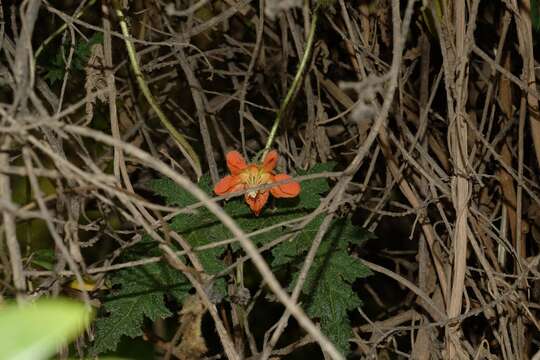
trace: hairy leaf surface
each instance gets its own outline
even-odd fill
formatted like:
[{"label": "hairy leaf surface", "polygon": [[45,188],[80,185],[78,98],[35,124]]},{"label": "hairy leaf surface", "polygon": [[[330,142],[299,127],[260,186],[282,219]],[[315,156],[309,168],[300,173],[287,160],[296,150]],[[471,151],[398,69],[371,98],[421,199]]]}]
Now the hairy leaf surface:
[{"label": "hairy leaf surface", "polygon": [[166,318],[172,315],[171,311],[165,306],[165,298],[170,297],[181,303],[188,294],[191,286],[184,276],[164,263],[156,263],[143,266],[130,268],[118,271],[113,275],[111,280],[114,288],[118,288],[102,300],[103,316],[97,319],[95,323],[96,330],[92,353],[96,354],[111,350],[115,350],[122,336],[137,337],[143,334],[142,328],[144,319],[148,318],[153,321],[162,318]]}]

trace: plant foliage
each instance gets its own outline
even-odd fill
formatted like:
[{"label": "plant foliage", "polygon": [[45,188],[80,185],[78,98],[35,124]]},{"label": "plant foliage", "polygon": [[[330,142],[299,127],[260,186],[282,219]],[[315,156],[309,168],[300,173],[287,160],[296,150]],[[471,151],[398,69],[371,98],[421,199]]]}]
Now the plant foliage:
[{"label": "plant foliage", "polygon": [[84,330],[90,321],[92,314],[84,304],[72,300],[60,298],[56,299],[41,299],[33,303],[28,303],[23,306],[12,304],[4,305],[0,312],[0,359],[25,360],[33,360],[48,359],[56,352],[58,347],[71,341]]},{"label": "plant foliage", "polygon": [[[351,284],[358,278],[369,275],[367,269],[347,252],[348,244],[358,244],[367,237],[365,233],[358,231],[347,219],[335,220],[323,241],[309,274],[303,290],[308,313],[311,317],[320,319],[322,328],[342,350],[346,351],[351,328],[347,319],[347,311],[359,306],[361,302],[351,288]],[[153,320],[171,315],[164,302],[164,296],[170,296],[181,303],[191,287],[182,275],[163,264],[153,264],[120,271],[113,276],[113,284],[120,288],[104,300],[104,307],[108,316],[100,318],[96,324],[96,340],[94,346],[95,353],[114,349],[123,334],[134,337],[142,334],[141,328],[145,317]],[[272,266],[276,270],[287,265],[298,271],[323,218],[318,215],[300,230],[293,228],[320,205],[321,195],[330,190],[327,179],[323,177],[302,181],[302,190],[298,199],[275,199],[273,206],[267,207],[260,216],[254,216],[248,206],[240,199],[232,199],[224,203],[224,209],[250,237],[253,242],[260,246],[288,234],[292,238],[274,247],[271,253],[273,257]],[[198,205],[196,199],[169,179],[155,179],[150,184],[151,190],[165,199],[166,204],[190,208],[190,212],[179,214],[171,220],[169,227],[180,235],[194,248],[233,238],[231,232],[206,208]],[[198,251],[197,255],[206,273],[210,275],[216,275],[224,270],[228,264],[224,256],[227,249],[238,256],[242,249],[235,241],[228,244]],[[221,277],[214,280],[212,291],[215,299],[227,299],[225,278]],[[316,174],[332,169],[333,163],[318,165],[300,175]],[[209,195],[213,195],[209,177],[203,177],[198,186]]]},{"label": "plant foliage", "polygon": [[540,32],[540,4],[539,0],[531,0],[531,19],[533,28],[536,32]]},{"label": "plant foliage", "polygon": [[58,81],[60,81],[64,78],[66,71],[75,70],[79,71],[83,70],[86,65],[91,54],[93,44],[103,43],[103,35],[100,33],[96,33],[87,40],[80,40],[76,42],[71,62],[69,68],[67,68],[66,60],[67,58],[67,52],[65,47],[60,47],[59,51],[55,55],[47,66],[47,71],[44,78],[52,85]]},{"label": "plant foliage", "polygon": [[[319,318],[321,322],[321,330],[345,353],[348,349],[348,340],[352,334],[352,329],[348,319],[347,312],[362,305],[361,301],[351,288],[351,284],[358,278],[363,278],[370,274],[369,270],[357,259],[349,255],[348,250],[349,244],[357,244],[365,240],[369,237],[365,232],[361,232],[346,219],[341,219],[334,222],[331,226],[319,248],[313,263],[309,271],[302,291],[305,296],[306,311],[309,316]],[[303,251],[307,250],[311,244],[304,241],[299,243],[304,245]],[[301,247],[297,246],[289,255],[296,254]],[[295,284],[298,276],[298,271],[294,276],[295,281],[291,283],[291,287]]]},{"label": "plant foliage", "polygon": [[165,304],[165,296],[170,297],[181,303],[187,295],[191,287],[184,276],[164,263],[157,263],[120,270],[113,275],[111,281],[116,290],[102,300],[103,306],[102,316],[95,321],[95,339],[91,353],[96,354],[111,350],[115,350],[122,336],[137,337],[143,334],[142,328],[144,319],[155,320],[173,315]]}]

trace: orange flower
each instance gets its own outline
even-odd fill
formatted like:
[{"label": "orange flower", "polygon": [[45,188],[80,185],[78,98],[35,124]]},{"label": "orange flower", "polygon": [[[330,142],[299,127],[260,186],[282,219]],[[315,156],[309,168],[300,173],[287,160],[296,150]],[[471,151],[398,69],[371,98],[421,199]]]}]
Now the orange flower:
[{"label": "orange flower", "polygon": [[[264,185],[291,179],[290,175],[282,174],[274,174],[273,171],[277,163],[278,155],[277,151],[273,150],[266,155],[262,164],[247,164],[242,155],[236,151],[229,151],[226,156],[227,165],[231,174],[220,180],[215,186],[214,191],[217,195],[240,191]],[[245,201],[250,207],[254,214],[258,216],[269,198],[269,193],[278,198],[289,198],[296,197],[300,191],[300,183],[293,181],[287,183],[277,185],[271,189],[255,190],[249,192],[245,194]]]}]

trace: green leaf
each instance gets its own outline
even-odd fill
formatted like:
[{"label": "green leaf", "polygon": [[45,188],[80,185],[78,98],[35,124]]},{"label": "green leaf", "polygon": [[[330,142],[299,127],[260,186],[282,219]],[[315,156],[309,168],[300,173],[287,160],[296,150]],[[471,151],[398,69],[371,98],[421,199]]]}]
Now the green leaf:
[{"label": "green leaf", "polygon": [[[370,271],[358,259],[348,254],[348,247],[350,243],[359,244],[372,236],[352,225],[349,219],[340,219],[333,222],[322,242],[312,265],[309,271],[302,291],[305,297],[304,302],[308,316],[320,319],[321,329],[338,347],[343,353],[347,353],[349,348],[348,341],[352,333],[352,329],[348,319],[347,312],[360,306],[362,302],[351,288],[352,283],[358,278],[362,278],[370,275]],[[301,254],[302,246],[299,244],[304,244],[303,251],[307,251],[312,244],[305,241],[300,241],[296,248],[292,249],[291,253]],[[296,282],[299,272],[296,272],[290,286],[291,290]]]},{"label": "green leaf", "polygon": [[32,264],[42,267],[44,269],[52,271],[53,270],[56,259],[55,251],[51,249],[39,249],[35,250],[31,258]]},{"label": "green leaf", "polygon": [[[110,280],[116,289],[102,301],[104,313],[96,322],[96,339],[92,351],[95,354],[115,349],[121,337],[125,335],[133,337],[142,335],[141,327],[145,318],[152,320],[168,317],[171,313],[164,303],[165,296],[170,296],[181,302],[191,287],[183,276],[163,263],[159,263],[117,271]],[[284,223],[307,215],[320,204],[321,195],[329,190],[327,178],[316,178],[302,182],[302,193],[297,199],[273,199],[260,216],[254,216],[241,197],[225,202],[224,209],[248,233],[274,225],[273,230],[251,237],[256,244],[265,243],[291,231]],[[349,284],[343,285],[343,281],[351,282],[362,274],[357,263],[346,263],[351,259],[343,247],[336,247],[341,253],[331,253],[330,259],[340,261],[349,267],[337,275],[327,272],[320,261],[324,256],[325,244],[340,239],[342,245],[354,240],[354,228],[345,226],[338,227],[341,235],[337,237],[333,226],[322,245],[312,270],[323,275],[321,288],[315,278],[310,277],[305,289],[306,295],[310,295],[310,289],[324,289],[324,291],[315,291],[310,302],[310,315],[316,317],[320,315],[317,309],[328,290],[329,282],[329,276],[341,276],[337,284],[342,287],[335,293],[348,297],[342,300],[338,299],[337,307],[333,306],[330,318],[320,318],[325,330],[336,324],[334,314],[346,315],[346,309],[360,304]],[[198,207],[193,213],[177,215],[170,223],[170,228],[180,234],[194,247],[210,244],[232,237],[230,231],[211,213],[204,207]],[[274,249],[274,266],[292,263],[296,263],[308,249],[322,221],[322,216],[318,216],[294,236],[296,240],[284,243]],[[197,202],[191,194],[168,179],[159,179],[151,182],[150,187],[155,193],[163,197],[168,205],[189,206]],[[226,268],[222,259],[226,247],[222,246],[198,252],[198,256],[207,273],[215,274]],[[298,175],[307,175],[332,170],[334,163],[320,165]],[[210,178],[206,175],[197,185],[210,196],[213,196]],[[213,292],[222,296],[226,294],[225,279],[218,279],[214,286]],[[138,255],[132,251],[130,258],[137,259],[156,251],[153,241],[142,243],[152,247]],[[344,331],[339,331],[339,339],[343,338]],[[233,250],[241,250],[237,245],[232,245]],[[329,291],[337,290],[331,287]]]},{"label": "green leaf", "polygon": [[540,30],[540,4],[538,0],[531,0],[531,18],[533,29],[534,31],[539,32]]},{"label": "green leaf", "polygon": [[[273,199],[258,217],[254,215],[244,201],[242,197],[229,200],[224,205],[224,209],[238,224],[247,233],[251,232],[304,216],[319,205],[321,195],[329,190],[327,178],[317,178],[301,182],[302,190],[300,196],[296,199]],[[171,229],[179,233],[194,247],[202,246],[218,242],[232,237],[231,232],[209,211],[204,207],[200,207],[192,214],[180,214],[173,219],[170,225]],[[171,179],[158,179],[150,182],[149,186],[157,194],[165,198],[166,203],[170,205],[188,206],[198,202],[188,191],[176,185]],[[222,258],[226,247],[222,246],[198,252],[197,254],[206,272],[212,275],[220,272],[226,268]],[[287,227],[278,227],[270,231],[251,237],[256,244],[263,244],[290,231]],[[334,167],[334,163],[318,164],[308,171],[300,173],[298,175],[306,175],[328,171]],[[214,196],[210,176],[204,176],[197,185],[210,196]],[[217,295],[225,296],[225,279],[219,279],[215,284],[214,290]],[[235,251],[241,249],[237,243],[233,243],[232,247]],[[313,231],[308,231],[305,236],[309,236]]]},{"label": "green leaf", "polygon": [[[312,241],[319,229],[324,219],[324,215],[319,215],[303,228],[294,239],[284,242],[273,248],[272,253],[274,257],[272,264],[273,267],[278,267],[282,265],[292,263],[296,260],[303,261],[303,256],[311,247]],[[339,231],[340,241],[338,245],[347,247],[348,242],[361,242],[374,236],[373,235],[351,224],[350,220],[340,219],[333,222],[326,234],[319,249],[319,254],[329,241],[335,241],[337,231]]]},{"label": "green leaf", "polygon": [[[195,210],[193,214],[180,214],[173,219],[170,226],[174,230],[183,236],[189,243],[193,247],[201,246],[223,239],[218,239],[220,231],[215,229],[222,224],[217,218],[204,207],[200,207]],[[158,179],[150,182],[150,188],[157,194],[165,198],[167,204],[171,205],[188,206],[199,202],[191,193],[180,187],[170,179]],[[197,254],[200,261],[203,267],[208,274],[215,274],[223,270],[226,267],[220,259],[225,247],[220,247],[203,251]],[[210,176],[206,175],[199,180],[198,187],[208,195],[212,197],[212,188]],[[214,285],[214,290],[217,295],[225,295],[226,284],[223,279],[219,279]],[[216,239],[216,231],[218,234]]]},{"label": "green leaf", "polygon": [[51,85],[58,81],[62,80],[65,74],[65,68],[63,64],[63,61],[60,56],[60,65],[57,57],[62,55],[58,54],[55,60],[53,60],[52,64],[48,65],[47,72],[44,76],[45,80],[49,81]]},{"label": "green leaf", "polygon": [[5,306],[0,309],[0,353],[0,359],[23,360],[34,360],[47,359],[55,353],[58,347],[71,341],[88,325],[91,317],[91,311],[82,304],[71,300],[59,299],[44,299],[20,307],[14,304]]},{"label": "green leaf", "polygon": [[88,39],[88,41],[81,41],[76,43],[74,54],[72,61],[72,67],[77,70],[83,70],[89,59],[92,50],[92,46],[103,42],[103,34],[96,32],[93,36]]},{"label": "green leaf", "polygon": [[76,42],[73,55],[71,62],[70,67],[66,69],[66,64],[64,60],[64,53],[67,58],[68,50],[65,46],[60,48],[47,66],[44,78],[52,84],[63,79],[66,72],[74,69],[78,71],[82,71],[88,62],[89,58],[91,54],[92,46],[99,43],[102,43],[103,39],[102,33],[96,33],[87,40],[81,40]]},{"label": "green leaf", "polygon": [[[288,199],[274,199],[270,202],[271,206],[263,211],[261,215],[257,217],[253,216],[249,208],[243,203],[242,199],[226,204],[224,208],[228,214],[233,217],[245,232],[251,232],[262,229],[285,222],[300,218],[307,215],[319,206],[322,194],[326,193],[330,189],[327,178],[322,177],[306,180],[301,182],[301,191],[298,198]],[[255,236],[251,239],[258,245],[266,243],[292,231],[287,227],[276,227],[271,230]],[[298,171],[299,176],[318,174],[322,172],[330,171],[335,165],[332,161],[328,163],[318,164],[307,171]],[[297,237],[310,241],[310,236],[314,236],[313,229],[318,226],[315,220],[298,233]]]},{"label": "green leaf", "polygon": [[[160,179],[154,179],[149,182],[149,186],[154,193],[163,197],[168,205],[188,206],[198,202],[198,200],[189,192],[179,186],[173,181],[167,178]],[[210,196],[212,189],[211,180],[210,176],[206,175],[199,180],[198,187]]]},{"label": "green leaf", "polygon": [[[303,290],[304,302],[307,306],[309,316],[320,318],[323,331],[345,352],[348,348],[348,339],[351,333],[347,312],[361,304],[360,300],[351,288],[351,284],[358,278],[369,275],[369,271],[357,260],[348,254],[347,249],[350,243],[359,243],[370,237],[367,233],[352,225],[348,219],[334,221],[322,242]],[[273,225],[273,230],[251,237],[259,246],[290,232],[290,227],[279,224],[301,218],[319,206],[322,195],[330,190],[327,178],[323,177],[306,180],[301,183],[302,189],[299,197],[295,199],[273,199],[257,218],[241,198],[232,199],[224,203],[224,209],[247,234]],[[232,237],[230,231],[212,214],[205,208],[201,207],[193,214],[180,214],[172,220],[170,227],[179,233],[194,247],[215,243]],[[274,268],[289,264],[299,268],[322,222],[324,215],[319,215],[300,231],[297,232],[292,240],[281,243],[272,250]],[[167,203],[183,206],[188,206],[196,201],[188,192],[180,188],[167,178],[153,181],[150,185],[153,191],[164,197]],[[225,268],[222,259],[226,247],[222,246],[197,253],[206,271],[211,274],[215,274]],[[333,170],[334,163],[318,164],[307,172],[299,172],[299,175],[309,175]],[[213,196],[210,181],[207,176],[199,185],[209,196]],[[233,243],[232,248],[236,251],[241,250],[237,243]],[[225,293],[225,287],[218,283],[216,287]]]},{"label": "green leaf", "polygon": [[[316,178],[301,182],[302,189],[299,196],[301,205],[308,209],[315,209],[320,204],[321,194],[328,192],[330,188],[328,182],[327,178]],[[324,172],[332,171],[336,164],[334,161],[321,164],[317,164],[307,171],[298,171],[298,175],[301,176],[314,174],[318,174]]]},{"label": "green leaf", "polygon": [[272,266],[275,268],[298,260],[299,256],[306,252],[309,248],[313,239],[318,231],[324,217],[324,215],[319,215],[308,224],[302,230],[296,237],[291,240],[280,243],[279,245],[273,248],[272,253],[273,257]]},{"label": "green leaf", "polygon": [[172,314],[165,304],[165,297],[169,296],[181,303],[192,287],[181,273],[164,263],[156,263],[118,271],[113,276],[111,281],[114,287],[120,288],[114,291],[102,301],[105,314],[96,320],[95,324],[96,330],[95,339],[92,349],[92,354],[98,354],[108,350],[115,350],[122,336],[137,337],[142,335],[143,319],[148,318],[153,321],[171,316]]}]

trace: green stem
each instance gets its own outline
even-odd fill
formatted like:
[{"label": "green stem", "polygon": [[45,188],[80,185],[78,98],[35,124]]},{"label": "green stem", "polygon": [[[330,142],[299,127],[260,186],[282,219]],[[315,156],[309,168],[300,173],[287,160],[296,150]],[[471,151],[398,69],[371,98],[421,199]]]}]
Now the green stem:
[{"label": "green stem", "polygon": [[[37,59],[44,49],[47,46],[60,34],[67,28],[68,25],[65,21],[64,24],[60,27],[46,39],[44,40],[36,51],[34,57],[36,59]],[[75,19],[79,19],[87,9],[93,5],[96,1],[97,0],[90,0],[87,5],[82,8],[74,17]]]},{"label": "green stem", "polygon": [[147,84],[140,69],[134,46],[131,40],[131,36],[122,11],[117,1],[113,1],[115,10],[118,17],[120,25],[132,70],[137,80],[140,89],[153,110],[157,115],[160,121],[177,143],[181,151],[190,163],[199,179],[202,175],[202,170],[200,161],[197,154],[189,143],[181,133],[177,131],[158,105]]},{"label": "green stem", "polygon": [[292,83],[282,103],[275,119],[267,140],[265,147],[262,152],[260,159],[263,159],[270,150],[274,141],[281,121],[287,114],[291,106],[299,91],[307,72],[307,68],[312,56],[315,39],[315,35],[318,23],[320,7],[318,5],[314,12],[309,33],[308,36],[304,53],[296,73]]}]

